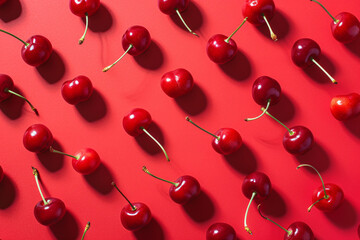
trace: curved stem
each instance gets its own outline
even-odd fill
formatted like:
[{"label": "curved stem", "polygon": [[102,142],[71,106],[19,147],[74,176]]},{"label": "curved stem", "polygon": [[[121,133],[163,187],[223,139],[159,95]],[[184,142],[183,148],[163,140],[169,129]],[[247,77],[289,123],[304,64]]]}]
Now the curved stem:
[{"label": "curved stem", "polygon": [[88,13],[85,13],[85,15],[86,25],[85,30],[81,38],[79,39],[78,44],[81,45],[84,41],[88,28]]},{"label": "curved stem", "polygon": [[198,35],[190,29],[182,17],[178,9],[176,9],[176,12],[182,22],[189,32],[198,37],[200,36]]},{"label": "curved stem", "polygon": [[215,135],[216,134],[211,133],[206,130],[202,128],[196,124],[187,116],[185,119],[192,124],[201,130],[209,134],[218,140],[220,140],[220,137]]},{"label": "curved stem", "polygon": [[40,115],[39,114],[36,108],[31,104],[29,100],[28,100],[23,96],[17,93],[12,91],[13,90],[5,89],[5,91],[14,95],[21,98],[27,102],[30,106],[33,111],[34,111],[36,115]]},{"label": "curved stem", "polygon": [[168,183],[172,184],[176,187],[180,184],[178,183],[177,183],[163,179],[156,176],[150,173],[146,166],[143,166],[142,169],[144,172],[155,178]]},{"label": "curved stem", "polygon": [[42,193],[39,183],[38,176],[39,174],[37,169],[33,167],[32,166],[33,174],[35,177],[35,179],[39,192],[44,203],[44,205],[47,205],[48,203],[45,199]]},{"label": "curved stem", "polygon": [[277,223],[265,216],[261,213],[260,208],[261,204],[260,203],[257,207],[259,213],[261,217],[273,223],[282,229],[287,232],[288,236],[292,234],[292,231],[290,230],[288,230],[283,227]]},{"label": "curved stem", "polygon": [[252,235],[252,232],[247,225],[247,217],[250,206],[253,201],[253,200],[257,193],[255,192],[253,192],[250,200],[247,207],[244,218],[244,225],[245,229],[248,233]]},{"label": "curved stem", "polygon": [[71,157],[75,159],[80,159],[78,157],[68,154],[62,152],[54,149],[51,145],[49,150],[50,152],[59,154]]},{"label": "curved stem", "polygon": [[87,231],[89,230],[90,226],[90,222],[87,222],[87,223],[84,230],[81,240],[83,240]]},{"label": "curved stem", "polygon": [[167,153],[164,148],[156,139],[156,138],[153,137],[145,128],[141,127],[141,128],[154,142],[160,147],[164,154],[168,162],[169,160],[170,162],[170,160]]},{"label": "curved stem", "polygon": [[120,190],[114,182],[110,183],[113,185],[111,186],[114,186],[118,192],[122,195],[129,204],[134,212],[137,208],[128,200],[128,199]]},{"label": "curved stem", "polygon": [[332,82],[332,83],[337,84],[337,81],[323,68],[315,59],[311,58],[311,61],[319,67],[329,78]]},{"label": "curved stem", "polygon": [[112,64],[106,67],[101,71],[106,72],[111,68],[123,58],[133,46],[131,43],[128,48],[119,59],[118,59]]},{"label": "curved stem", "polygon": [[243,21],[237,29],[224,41],[227,43],[228,43],[231,38],[243,25],[247,20],[248,17],[245,17]]},{"label": "curved stem", "polygon": [[[265,110],[265,114],[266,114],[272,118],[277,122],[282,125],[282,126],[286,128],[290,135],[292,135],[295,133],[292,131],[285,125],[269,113],[266,111]],[[262,107],[261,110],[263,111],[266,109]]]},{"label": "curved stem", "polygon": [[9,35],[17,39],[22,42],[25,46],[28,46],[30,44],[28,43],[16,36],[4,30],[0,29],[0,31]]},{"label": "curved stem", "polygon": [[270,32],[271,38],[272,40],[276,41],[278,40],[277,36],[273,31],[265,15],[263,14],[262,14],[266,24],[267,24],[268,27]]},{"label": "curved stem", "polygon": [[252,118],[246,118],[245,121],[252,121],[258,119],[264,115],[268,109],[270,105],[271,99],[269,99],[267,103],[267,106],[266,107],[260,115],[256,117]]},{"label": "curved stem", "polygon": [[324,197],[319,199],[313,203],[308,207],[307,211],[310,212],[313,206],[322,200],[326,199],[328,199]]},{"label": "curved stem", "polygon": [[319,2],[315,0],[309,0],[316,3],[320,5],[327,13],[333,20],[336,24],[337,22],[338,24],[339,20],[334,18],[326,8]]}]

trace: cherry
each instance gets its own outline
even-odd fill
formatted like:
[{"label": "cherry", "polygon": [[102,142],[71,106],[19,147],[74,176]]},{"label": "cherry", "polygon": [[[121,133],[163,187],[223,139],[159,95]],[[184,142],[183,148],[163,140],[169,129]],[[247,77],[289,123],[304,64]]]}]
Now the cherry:
[{"label": "cherry", "polygon": [[297,67],[305,68],[313,64],[313,63],[323,71],[334,84],[337,84],[337,81],[328,73],[326,71],[317,61],[319,56],[321,52],[320,46],[313,40],[308,38],[304,38],[297,40],[294,44],[292,48],[291,55],[293,61],[295,65],[299,66]]},{"label": "cherry", "polygon": [[182,96],[186,94],[192,89],[194,84],[192,74],[191,76],[190,72],[182,68],[180,68],[166,73],[162,76],[161,81],[161,87],[164,92],[170,97],[175,98]]},{"label": "cherry", "polygon": [[100,5],[100,0],[70,0],[70,9],[72,13],[82,18],[85,17],[86,21],[86,25],[84,33],[78,42],[81,45],[84,41],[88,28],[88,17],[92,15],[99,9]]},{"label": "cherry", "polygon": [[140,202],[132,203],[128,200],[128,199],[120,190],[113,181],[112,184],[117,190],[125,199],[129,204],[123,207],[123,208],[120,215],[122,225],[128,230],[133,231],[139,230],[140,229],[147,225],[151,220],[152,216],[149,207],[145,204]]},{"label": "cherry", "polygon": [[4,74],[0,74],[0,102],[1,102],[7,99],[12,95],[14,95],[21,98],[27,102],[36,115],[39,115],[37,109],[30,103],[31,102],[21,95],[15,92],[14,91],[14,83],[10,76]]},{"label": "cherry", "polygon": [[145,27],[139,26],[133,26],[126,30],[126,31],[122,37],[122,44],[124,51],[125,51],[123,55],[112,64],[104,68],[103,71],[104,72],[108,71],[111,68],[118,62],[128,53],[133,56],[137,56],[141,54],[147,50],[150,45],[151,41],[151,39],[150,35],[148,31]]},{"label": "cherry", "polygon": [[62,95],[66,102],[70,104],[75,105],[81,102],[88,100],[92,94],[93,90],[93,86],[89,78],[81,75],[76,77],[72,80],[65,81],[62,86],[61,91]]},{"label": "cherry", "polygon": [[60,199],[54,198],[44,198],[39,183],[38,176],[39,174],[37,169],[33,167],[32,166],[33,172],[34,177],[35,175],[35,180],[40,194],[42,199],[42,201],[40,201],[35,205],[34,210],[34,214],[36,219],[40,224],[45,225],[47,226],[52,225],[60,221],[64,216],[66,212],[65,204]]},{"label": "cherry", "polygon": [[341,188],[336,185],[331,183],[327,184],[324,184],[324,182],[320,174],[317,170],[316,168],[311,165],[307,164],[302,164],[297,167],[298,170],[301,167],[309,167],[315,170],[318,175],[320,179],[322,184],[314,193],[312,199],[313,203],[312,204],[308,209],[309,213],[313,206],[314,206],[318,208],[320,210],[325,211],[327,212],[332,211],[338,208],[342,202],[344,197],[344,194]]},{"label": "cherry", "polygon": [[135,108],[127,115],[123,118],[123,126],[126,132],[130,135],[134,137],[136,137],[143,133],[145,133],[160,147],[164,154],[167,160],[170,161],[168,156],[165,150],[161,144],[147,131],[147,129],[152,122],[152,120],[151,116],[148,111],[145,110],[140,108]]},{"label": "cherry", "polygon": [[6,0],[0,0],[0,5],[4,4],[4,3],[8,1]]},{"label": "cherry", "polygon": [[216,152],[217,152],[223,155],[228,155],[233,153],[237,151],[241,146],[243,142],[241,137],[239,133],[234,129],[230,128],[221,128],[214,134],[211,133],[202,128],[196,124],[195,124],[187,115],[186,120],[198,128],[207,133],[213,137],[212,146]]},{"label": "cherry", "polygon": [[329,12],[322,4],[315,0],[310,0],[320,5],[328,14],[332,19],[331,26],[332,33],[335,39],[345,44],[352,42],[359,37],[360,33],[360,25],[359,21],[353,14],[346,12],[342,12],[337,15],[338,16],[333,17]]},{"label": "cherry", "polygon": [[356,93],[351,93],[347,95],[339,95],[332,98],[330,105],[330,109],[333,116],[338,120],[342,121],[354,117],[359,114],[360,114],[360,95]]},{"label": "cherry", "polygon": [[1,182],[4,176],[4,173],[2,168],[0,165],[0,182]]},{"label": "cherry", "polygon": [[208,229],[206,233],[206,240],[235,240],[236,238],[236,234],[234,228],[228,224],[219,222],[220,223],[215,223],[211,225]]},{"label": "cherry", "polygon": [[185,204],[200,194],[200,185],[199,183],[194,177],[187,175],[179,177],[176,181],[172,182],[172,181],[165,180],[154,175],[150,173],[148,169],[144,166],[143,166],[142,170],[146,173],[153,177],[168,183],[172,184],[169,190],[169,194],[172,200],[177,203],[183,205]]},{"label": "cherry", "polygon": [[38,153],[46,151],[48,151],[53,143],[53,136],[50,130],[45,126],[41,124],[34,124],[29,127],[25,132],[23,138],[23,143],[26,149],[32,152]]},{"label": "cherry", "polygon": [[261,172],[253,172],[245,177],[243,182],[242,185],[242,191],[246,198],[250,199],[250,200],[245,213],[244,222],[244,226],[246,231],[250,234],[252,234],[252,232],[249,228],[246,221],[247,219],[248,212],[251,204],[254,200],[257,201],[262,201],[266,199],[270,193],[271,189],[271,183],[269,177],[265,174]]},{"label": "cherry", "polygon": [[165,14],[170,15],[177,14],[180,19],[189,32],[198,37],[199,37],[197,34],[190,29],[184,20],[181,15],[181,11],[182,12],[187,9],[190,0],[159,0],[159,9]]},{"label": "cherry", "polygon": [[90,222],[87,222],[87,223],[84,230],[81,240],[83,240],[85,236],[85,235],[89,229],[90,227]]}]

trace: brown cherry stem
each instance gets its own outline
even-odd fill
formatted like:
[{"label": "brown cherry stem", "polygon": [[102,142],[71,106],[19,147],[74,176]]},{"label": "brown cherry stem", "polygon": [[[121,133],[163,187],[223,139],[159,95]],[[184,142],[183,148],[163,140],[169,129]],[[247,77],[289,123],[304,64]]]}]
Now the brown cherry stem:
[{"label": "brown cherry stem", "polygon": [[70,157],[78,160],[80,158],[69,154],[64,153],[60,151],[56,150],[51,146],[50,146],[49,150],[50,152],[63,155],[68,156]]},{"label": "brown cherry stem", "polygon": [[134,212],[137,208],[128,200],[128,199],[117,186],[114,182],[110,183],[113,185],[111,186],[114,186],[118,192],[122,195],[129,204]]},{"label": "brown cherry stem", "polygon": [[212,133],[202,128],[196,124],[187,116],[185,119],[192,124],[201,130],[209,134],[218,140],[220,140],[220,137],[215,135],[215,134]]},{"label": "brown cherry stem", "polygon": [[255,192],[253,192],[247,207],[244,218],[244,227],[247,232],[252,235],[252,231],[249,228],[247,224],[247,219],[248,213],[250,206],[254,199],[257,193]]},{"label": "brown cherry stem", "polygon": [[45,199],[41,190],[41,189],[38,178],[39,176],[38,170],[34,167],[32,167],[34,178],[35,176],[35,179],[39,192],[44,203],[44,205],[47,205],[48,203]]},{"label": "brown cherry stem", "polygon": [[81,240],[83,240],[87,231],[89,230],[90,226],[90,222],[88,221],[85,227]]},{"label": "brown cherry stem", "polygon": [[261,213],[260,208],[261,204],[260,203],[257,207],[259,213],[261,217],[271,222],[276,225],[282,229],[286,232],[287,232],[287,233],[289,237],[292,233],[292,231],[290,230],[288,230],[283,227],[274,221],[265,216]]},{"label": "brown cherry stem", "polygon": [[264,115],[268,109],[270,105],[271,99],[269,99],[267,103],[266,107],[260,115],[256,117],[250,118],[246,118],[245,121],[252,121],[258,119]]},{"label": "brown cherry stem", "polygon": [[334,18],[326,8],[319,2],[315,0],[309,0],[316,3],[321,6],[332,19],[333,19],[334,23],[338,23],[340,21],[338,19]]},{"label": "brown cherry stem", "polygon": [[80,45],[84,42],[86,34],[87,34],[88,28],[88,20],[89,22],[88,17],[88,13],[85,13],[85,17],[86,23],[85,30],[81,38],[79,39],[78,44]]},{"label": "brown cherry stem", "polygon": [[158,140],[152,136],[145,128],[141,127],[141,130],[143,130],[145,134],[146,134],[160,147],[164,154],[168,162],[169,160],[170,162],[170,160],[167,153],[164,148],[160,143],[161,142],[156,141]]},{"label": "brown cherry stem", "polygon": [[26,47],[30,44],[28,43],[16,36],[4,30],[0,29],[0,31],[9,35],[17,39],[23,43]]},{"label": "brown cherry stem", "polygon": [[[286,128],[290,135],[292,135],[295,133],[289,129],[286,125],[281,122],[269,113],[266,111],[265,110],[265,114],[266,114],[272,118],[277,122],[282,125],[282,126]],[[262,107],[261,110],[263,111],[266,109]]]},{"label": "brown cherry stem", "polygon": [[176,9],[176,12],[182,22],[189,32],[198,37],[200,36],[198,35],[190,29],[182,17],[178,9]]},{"label": "brown cherry stem", "polygon": [[130,50],[133,46],[134,45],[130,44],[127,50],[123,53],[121,57],[117,59],[114,63],[106,67],[101,71],[106,72],[109,70],[123,58]]},{"label": "brown cherry stem", "polygon": [[177,183],[163,179],[156,176],[150,173],[146,166],[143,166],[142,169],[144,172],[155,178],[168,183],[172,184],[176,187],[180,184],[178,183]]},{"label": "brown cherry stem", "polygon": [[21,98],[27,102],[31,108],[35,113],[38,117],[39,114],[37,110],[30,102],[30,101],[23,96],[17,93],[12,91],[13,90],[5,89],[5,91],[16,96]]},{"label": "brown cherry stem", "polygon": [[337,84],[337,81],[323,68],[315,59],[311,58],[311,61],[325,73],[332,82],[332,83]]},{"label": "brown cherry stem", "polygon": [[265,15],[263,14],[262,13],[263,17],[263,18],[269,29],[271,38],[272,40],[276,41],[278,40],[277,36],[273,31]]},{"label": "brown cherry stem", "polygon": [[229,43],[229,41],[234,34],[243,26],[246,21],[247,21],[248,17],[245,17],[243,21],[237,29],[224,41],[227,43]]}]

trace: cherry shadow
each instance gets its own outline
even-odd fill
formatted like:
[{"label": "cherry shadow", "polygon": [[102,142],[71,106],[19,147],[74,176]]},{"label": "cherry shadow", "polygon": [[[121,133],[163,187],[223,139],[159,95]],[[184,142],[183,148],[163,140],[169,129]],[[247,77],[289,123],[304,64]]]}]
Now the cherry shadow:
[{"label": "cherry shadow", "polygon": [[[299,156],[296,156],[297,161],[298,159],[299,164],[309,164],[315,167],[319,172],[323,172],[327,170],[330,166],[330,158],[329,156],[323,147],[316,142],[316,139],[313,146],[308,152],[303,155]],[[307,167],[303,169],[305,169],[312,173],[316,175],[316,172],[312,169]]]},{"label": "cherry shadow", "polygon": [[37,67],[36,68],[41,77],[46,80],[49,84],[53,84],[58,82],[64,76],[65,72],[65,64],[62,58],[56,50],[53,50],[53,51],[49,59],[43,64]]},{"label": "cherry shadow", "polygon": [[153,40],[152,40],[148,49],[142,54],[133,57],[136,62],[142,67],[149,70],[156,70],[160,68],[163,64],[164,60],[164,55],[159,45]]},{"label": "cherry shadow", "polygon": [[114,187],[110,184],[113,182],[113,178],[111,173],[107,166],[103,163],[101,163],[97,169],[92,173],[88,175],[84,175],[84,177],[88,184],[98,192],[103,195],[109,194],[113,189]]},{"label": "cherry shadow", "polygon": [[[162,151],[159,147],[148,135],[144,133],[134,138],[136,141],[144,151],[151,155],[155,155],[161,153],[162,153]],[[159,143],[164,147],[166,147],[164,145],[165,143],[163,134],[159,126],[154,122],[152,122],[149,127],[148,132],[155,138],[156,138]]]},{"label": "cherry shadow", "polygon": [[[49,171],[51,172],[55,172],[59,170],[63,167],[64,161],[64,155],[53,153],[49,151],[45,151],[47,152],[36,153],[37,157],[45,168]],[[59,151],[63,151],[63,149],[59,142],[58,141],[54,139],[54,141],[52,147],[55,149]]]},{"label": "cherry shadow", "polygon": [[324,213],[329,220],[336,226],[340,228],[346,229],[350,228],[355,227],[355,225],[358,221],[357,211],[355,207],[345,198],[341,205],[340,205],[338,209],[337,209],[332,212]]},{"label": "cherry shadow", "polygon": [[4,22],[6,23],[12,21],[16,19],[20,16],[22,12],[22,8],[21,4],[19,0],[9,0],[0,6],[0,19]]},{"label": "cherry shadow", "polygon": [[231,78],[237,81],[242,81],[248,79],[251,75],[252,71],[251,64],[249,60],[245,54],[241,51],[239,49],[235,56],[230,62],[223,64],[219,65],[222,71],[226,74]]},{"label": "cherry shadow", "polygon": [[359,126],[360,119],[360,115],[357,116],[352,118],[344,121],[343,123],[344,125],[348,130],[351,133],[358,138],[360,138],[360,124]]},{"label": "cherry shadow", "polygon": [[67,210],[66,214],[61,221],[49,227],[49,228],[55,238],[59,240],[74,240],[79,238],[79,227],[78,223],[75,218],[69,210]]},{"label": "cherry shadow", "polygon": [[357,56],[358,57],[360,57],[360,37],[359,37],[353,42],[348,44],[344,44],[345,48],[353,54]]},{"label": "cherry shadow", "polygon": [[[269,21],[269,23],[274,32],[277,36],[278,37],[278,41],[284,40],[289,33],[290,29],[291,29],[290,24],[287,18],[284,14],[284,13],[280,11],[277,9],[274,14],[273,18]],[[268,39],[272,41],[273,41],[270,36],[270,32],[269,29],[265,23],[255,28],[263,35]]]},{"label": "cherry shadow", "polygon": [[195,198],[189,201],[189,202],[182,206],[185,211],[191,218],[193,220],[196,222],[204,222],[209,220],[214,216],[215,212],[215,207],[210,197],[202,190],[199,195]]},{"label": "cherry shadow", "polygon": [[[21,117],[24,104],[25,104],[25,101],[22,99],[16,96],[10,96],[9,98],[2,102],[0,102],[0,108],[1,110],[9,119],[14,120],[15,120]],[[20,94],[24,96],[21,90],[15,86],[13,91]],[[28,106],[30,111],[32,111],[30,107]]]},{"label": "cherry shadow", "polygon": [[207,98],[203,90],[195,83],[191,91],[187,94],[183,96],[179,97],[175,99],[176,104],[185,112],[189,115],[194,116],[199,114],[203,112],[206,108],[208,103]]},{"label": "cherry shadow", "polygon": [[164,232],[161,226],[157,220],[153,217],[148,225],[141,229],[137,231],[133,232],[134,235],[137,240],[146,240],[150,239],[155,240],[163,240],[165,239],[164,234]]},{"label": "cherry shadow", "polygon": [[89,122],[94,122],[99,120],[105,117],[107,113],[107,105],[104,98],[101,94],[100,92],[95,89],[94,89],[92,94],[91,96],[87,101],[81,102],[75,106],[77,110],[84,119]]},{"label": "cherry shadow", "polygon": [[[312,79],[317,82],[321,84],[333,84],[330,79],[326,76],[324,72],[314,64],[313,64],[308,67],[304,69],[304,72]],[[318,63],[332,76],[336,79],[334,76],[336,72],[336,70],[335,66],[330,59],[326,54],[321,53],[319,57]]]},{"label": "cherry shadow", "polygon": [[281,98],[279,102],[276,104],[269,107],[269,112],[279,120],[284,123],[285,122],[287,122],[293,119],[295,115],[295,109],[296,109],[293,103],[289,97],[288,96],[288,95],[283,92],[282,93]]},{"label": "cherry shadow", "polygon": [[14,183],[5,173],[4,176],[1,182],[0,183],[0,208],[1,210],[9,208],[13,203],[15,201],[16,195],[16,188]]},{"label": "cherry shadow", "polygon": [[272,188],[272,189],[269,196],[268,197],[264,202],[261,207],[261,211],[266,215],[276,217],[281,217],[285,215],[287,211],[287,209],[286,202],[276,190],[277,189]]},{"label": "cherry shadow", "polygon": [[[203,25],[203,16],[199,8],[194,2],[190,1],[188,8],[183,12],[181,12],[181,16],[182,16],[184,20],[191,30],[195,32],[197,30]],[[177,14],[176,13],[171,15],[170,16],[170,17],[174,23],[185,31],[188,32],[187,28],[186,28]]]},{"label": "cherry shadow", "polygon": [[[93,15],[89,16],[89,24],[88,26],[91,31],[96,32],[105,32],[111,28],[113,24],[113,20],[112,16],[106,6],[105,6],[101,3],[99,8]],[[86,21],[85,18],[81,18],[85,25]]]},{"label": "cherry shadow", "polygon": [[257,164],[256,159],[251,149],[245,144],[243,144],[239,150],[229,155],[225,155],[224,157],[229,165],[237,171],[242,174],[248,175],[249,174],[257,170]]}]

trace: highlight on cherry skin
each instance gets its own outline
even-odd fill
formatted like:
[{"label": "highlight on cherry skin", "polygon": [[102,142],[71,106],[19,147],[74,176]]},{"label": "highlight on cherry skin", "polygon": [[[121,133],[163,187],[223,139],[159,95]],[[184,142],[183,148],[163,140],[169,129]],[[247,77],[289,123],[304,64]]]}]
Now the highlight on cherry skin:
[{"label": "highlight on cherry skin", "polygon": [[161,78],[161,87],[164,92],[170,97],[173,98],[177,98],[186,94],[192,90],[194,83],[193,78],[191,74],[188,70],[181,68],[179,68],[172,71],[166,72]]},{"label": "highlight on cherry skin", "polygon": [[93,92],[93,87],[92,83],[88,77],[81,75],[79,75],[73,79],[64,82],[61,88],[61,93],[65,101],[70,104],[75,105],[81,102],[88,100],[91,96]]},{"label": "highlight on cherry skin", "polygon": [[360,95],[357,93],[349,93],[351,94],[339,95],[336,96],[331,99],[330,108],[332,114],[337,120],[342,121],[353,118],[359,115],[360,113]]},{"label": "highlight on cherry skin", "polygon": [[218,222],[213,224],[207,229],[206,236],[206,240],[236,240],[236,233],[233,227],[226,223]]}]

